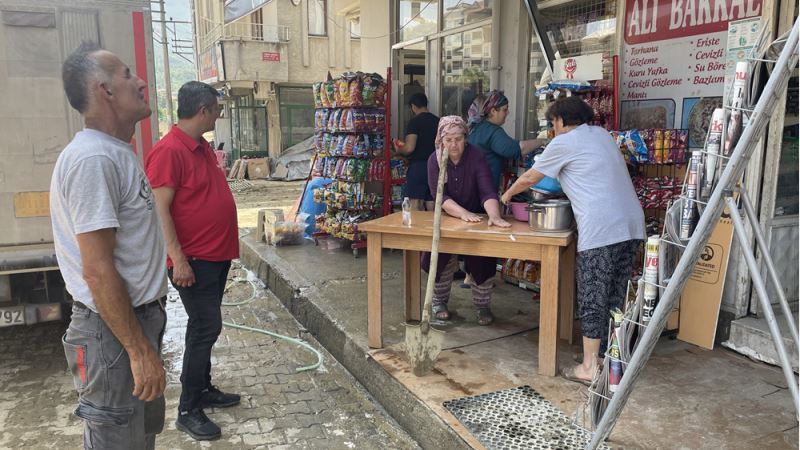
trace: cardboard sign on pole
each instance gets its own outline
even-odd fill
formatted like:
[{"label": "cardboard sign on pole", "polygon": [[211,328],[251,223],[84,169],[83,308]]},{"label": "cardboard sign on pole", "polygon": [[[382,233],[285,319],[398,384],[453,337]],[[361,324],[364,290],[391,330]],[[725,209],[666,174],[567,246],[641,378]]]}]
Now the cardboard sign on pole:
[{"label": "cardboard sign on pole", "polygon": [[733,233],[733,227],[731,219],[724,214],[719,221],[684,288],[680,302],[680,324],[678,339],[708,349],[713,349],[722,296],[730,253]]}]

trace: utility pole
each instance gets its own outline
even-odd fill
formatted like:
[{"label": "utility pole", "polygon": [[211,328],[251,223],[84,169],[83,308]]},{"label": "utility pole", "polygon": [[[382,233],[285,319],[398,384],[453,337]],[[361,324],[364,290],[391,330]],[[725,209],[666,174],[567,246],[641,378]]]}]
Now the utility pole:
[{"label": "utility pole", "polygon": [[167,113],[168,118],[166,123],[171,127],[173,123],[173,109],[169,57],[168,38],[167,31],[165,9],[165,4],[164,0],[159,0],[160,10],[160,16],[163,60],[164,68],[164,83],[166,99]]}]

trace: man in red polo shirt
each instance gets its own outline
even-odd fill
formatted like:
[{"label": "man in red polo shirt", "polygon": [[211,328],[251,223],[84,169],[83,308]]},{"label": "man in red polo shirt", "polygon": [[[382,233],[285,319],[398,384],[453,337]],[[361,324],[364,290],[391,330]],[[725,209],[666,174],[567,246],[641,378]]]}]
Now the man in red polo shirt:
[{"label": "man in red polo shirt", "polygon": [[145,168],[154,192],[167,247],[169,279],[179,293],[188,317],[181,381],[182,390],[176,427],[198,440],[212,440],[221,437],[221,429],[203,413],[203,408],[233,406],[239,403],[240,395],[224,393],[211,384],[211,350],[222,329],[221,304],[231,260],[239,257],[237,214],[235,202],[224,175],[208,143],[201,135],[213,129],[222,109],[217,100],[217,91],[207,84],[191,81],[182,86],[178,94],[178,122],[146,157]]}]

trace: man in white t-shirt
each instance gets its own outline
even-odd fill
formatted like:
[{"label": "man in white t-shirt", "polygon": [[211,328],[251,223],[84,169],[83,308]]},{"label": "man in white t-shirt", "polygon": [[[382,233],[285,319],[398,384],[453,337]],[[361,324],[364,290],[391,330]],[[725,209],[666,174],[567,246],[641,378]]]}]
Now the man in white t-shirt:
[{"label": "man in white t-shirt", "polygon": [[155,436],[163,429],[165,409],[164,393],[166,378],[160,351],[166,317],[163,305],[166,293],[165,245],[149,182],[130,145],[137,122],[150,116],[151,110],[145,96],[146,85],[116,55],[85,42],[65,60],[62,70],[64,88],[71,106],[83,115],[85,126],[62,151],[55,166],[50,189],[51,215],[57,259],[67,288],[74,300],[71,321],[62,341],[80,401],[74,414],[84,420],[84,444],[85,448],[155,449]]},{"label": "man in white t-shirt", "polygon": [[611,309],[622,307],[637,250],[645,238],[644,215],[622,155],[610,134],[604,128],[588,125],[594,115],[592,108],[577,96],[560,99],[548,108],[546,116],[553,124],[556,135],[531,169],[521,176],[503,195],[501,201],[507,204],[513,196],[536,184],[546,176],[558,179],[572,206],[578,229],[576,268],[578,314],[582,327],[584,356],[582,364],[562,369],[561,374],[570,380],[587,383],[591,381],[599,366],[599,355],[605,351]]}]

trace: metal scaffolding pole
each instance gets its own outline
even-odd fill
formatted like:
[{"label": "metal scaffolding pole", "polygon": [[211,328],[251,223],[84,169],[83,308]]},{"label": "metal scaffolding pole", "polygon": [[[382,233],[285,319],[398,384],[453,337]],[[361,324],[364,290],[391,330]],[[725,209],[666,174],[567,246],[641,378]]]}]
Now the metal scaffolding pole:
[{"label": "metal scaffolding pole", "polygon": [[791,72],[798,60],[798,29],[800,21],[796,21],[790,35],[769,79],[754,109],[748,125],[744,130],[718,182],[691,238],[660,301],[654,311],[651,319],[624,373],[617,390],[611,399],[603,416],[586,448],[593,450],[608,438],[631,393],[633,386],[649,358],[672,311],[719,219],[725,206],[723,195],[724,189],[731,189],[743,173],[750,158],[769,120],[770,115],[778,103],[780,93],[785,91]]}]

